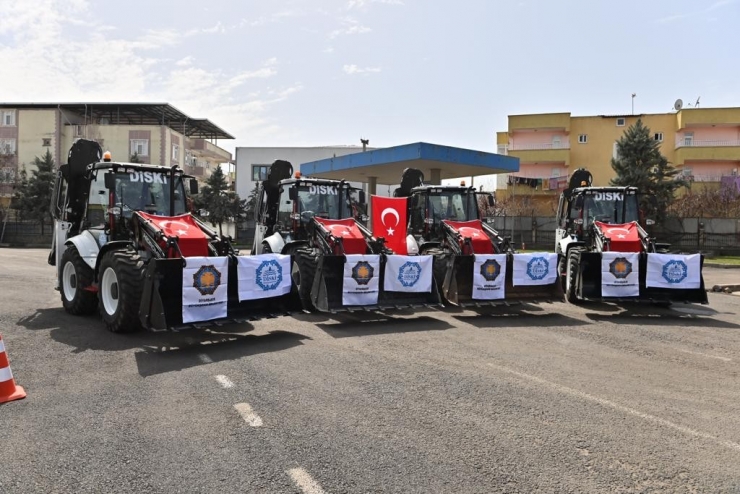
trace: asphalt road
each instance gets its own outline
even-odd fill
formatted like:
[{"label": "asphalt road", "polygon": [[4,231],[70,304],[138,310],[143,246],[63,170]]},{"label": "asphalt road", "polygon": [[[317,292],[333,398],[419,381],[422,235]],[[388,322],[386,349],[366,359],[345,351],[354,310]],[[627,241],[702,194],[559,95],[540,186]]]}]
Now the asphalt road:
[{"label": "asphalt road", "polygon": [[[710,293],[710,306],[686,311],[651,307],[626,310],[603,304],[580,307],[564,304],[529,306],[524,310],[498,309],[489,313],[432,311],[411,315],[328,318],[313,315],[267,320],[210,333],[109,335],[97,317],[74,318],[63,311],[44,250],[0,250],[0,327],[16,379],[28,392],[27,399],[0,406],[0,492],[168,492],[340,493],[345,492],[491,493],[502,492],[740,492],[740,297]],[[715,270],[722,281],[707,268],[706,285],[740,279],[740,270]]]}]

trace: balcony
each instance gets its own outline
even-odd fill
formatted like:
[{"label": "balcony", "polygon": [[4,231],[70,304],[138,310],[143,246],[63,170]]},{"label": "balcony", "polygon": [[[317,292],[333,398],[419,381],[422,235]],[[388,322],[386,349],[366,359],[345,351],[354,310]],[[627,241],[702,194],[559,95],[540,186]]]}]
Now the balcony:
[{"label": "balcony", "polygon": [[511,115],[508,120],[508,129],[509,133],[521,130],[532,130],[537,129],[546,130],[562,130],[566,132],[570,132],[570,113],[552,113],[550,114]]},{"label": "balcony", "polygon": [[677,115],[678,130],[693,127],[708,127],[713,125],[724,126],[736,126],[740,125],[740,108],[708,108],[692,109],[682,109]]},{"label": "balcony", "polygon": [[570,146],[569,142],[563,142],[558,144],[548,143],[535,143],[519,144],[513,143],[508,149],[508,155],[519,158],[521,163],[563,163],[567,166],[569,165],[570,151]]},{"label": "balcony", "polygon": [[681,139],[676,141],[676,153],[675,158],[676,164],[680,165],[690,161],[740,161],[740,140],[703,140]]},{"label": "balcony", "polygon": [[231,153],[204,139],[191,139],[189,143],[192,154],[196,156],[208,157],[220,162],[227,162],[231,161],[232,157]]}]

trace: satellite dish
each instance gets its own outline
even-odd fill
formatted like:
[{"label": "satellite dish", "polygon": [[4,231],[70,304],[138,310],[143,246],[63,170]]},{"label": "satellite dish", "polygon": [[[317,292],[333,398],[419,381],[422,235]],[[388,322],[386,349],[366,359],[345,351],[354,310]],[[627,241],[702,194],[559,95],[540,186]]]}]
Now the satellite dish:
[{"label": "satellite dish", "polygon": [[674,108],[676,111],[680,111],[683,107],[683,102],[681,99],[677,99],[674,104]]}]

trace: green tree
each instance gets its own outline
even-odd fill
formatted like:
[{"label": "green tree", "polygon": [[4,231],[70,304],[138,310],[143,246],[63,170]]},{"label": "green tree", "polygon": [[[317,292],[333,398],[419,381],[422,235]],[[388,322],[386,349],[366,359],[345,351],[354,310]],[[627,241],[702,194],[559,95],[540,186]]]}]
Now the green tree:
[{"label": "green tree", "polygon": [[235,192],[229,190],[225,175],[220,167],[216,167],[214,171],[207,180],[201,194],[194,201],[196,208],[204,210],[207,214],[208,220],[211,224],[219,227],[219,234],[222,234],[222,224],[227,221],[242,218],[245,213],[247,200],[241,200]]},{"label": "green tree", "polygon": [[688,187],[688,183],[678,176],[679,171],[674,168],[660,152],[660,143],[654,139],[649,129],[639,118],[636,123],[628,128],[617,143],[617,158],[611,159],[611,165],[617,176],[611,180],[611,185],[618,186],[636,186],[640,193],[656,199],[654,205],[648,201],[642,201],[642,206],[648,215],[654,215],[656,221],[660,223],[664,221],[667,209],[673,200],[675,191],[682,187]]},{"label": "green tree", "polygon": [[259,193],[259,183],[255,183],[255,185],[250,194],[244,205],[244,214],[246,220],[250,220],[255,219],[256,213],[256,209]]},{"label": "green tree", "polygon": [[40,158],[35,156],[33,163],[36,168],[31,173],[30,179],[24,167],[20,173],[20,179],[17,183],[13,199],[13,208],[22,212],[22,217],[39,221],[41,226],[41,233],[44,234],[44,220],[51,220],[50,203],[56,173],[54,160],[49,150]]}]

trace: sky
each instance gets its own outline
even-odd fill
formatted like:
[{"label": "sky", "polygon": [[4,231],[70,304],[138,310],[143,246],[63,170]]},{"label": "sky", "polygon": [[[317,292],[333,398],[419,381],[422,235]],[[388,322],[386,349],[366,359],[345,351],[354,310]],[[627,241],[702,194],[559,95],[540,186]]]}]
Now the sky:
[{"label": "sky", "polygon": [[507,130],[507,114],[566,112],[579,115],[630,113],[632,93],[636,93],[635,112],[669,112],[678,97],[688,104],[701,97],[701,107],[740,106],[740,0],[641,0],[521,0],[336,0],[206,1],[0,0],[0,99],[4,102],[167,102],[194,118],[207,118],[237,138],[217,143],[232,152],[236,146],[295,146],[360,145],[360,138],[370,139],[370,147],[385,147],[419,141],[496,152],[495,132]]}]

